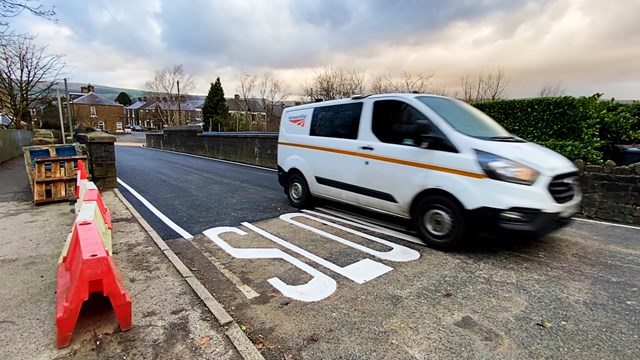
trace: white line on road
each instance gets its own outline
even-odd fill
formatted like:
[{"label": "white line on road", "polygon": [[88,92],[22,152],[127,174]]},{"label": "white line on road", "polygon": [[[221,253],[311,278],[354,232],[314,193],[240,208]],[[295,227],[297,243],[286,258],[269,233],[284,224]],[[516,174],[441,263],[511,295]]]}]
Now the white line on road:
[{"label": "white line on road", "polygon": [[162,213],[135,190],[125,183],[119,178],[117,178],[118,183],[127,189],[133,195],[139,200],[153,213],[162,221],[168,226],[181,236],[186,239],[191,239],[194,237],[185,230],[171,220]]},{"label": "white line on road", "polygon": [[578,221],[592,223],[606,225],[631,229],[640,230],[640,227],[629,225],[619,224],[607,222],[593,220],[580,218],[576,218],[574,217],[573,219]]},{"label": "white line on road", "polygon": [[[192,235],[167,217],[136,191],[119,178],[117,178],[118,183],[124,187],[162,221],[168,226],[185,239],[189,240],[194,239]],[[247,285],[242,283],[240,279],[236,275],[232,273],[218,261],[213,261],[209,256],[196,246],[196,243],[192,241],[191,243],[202,252],[219,271],[226,277],[249,299],[259,296],[257,292]]]}]

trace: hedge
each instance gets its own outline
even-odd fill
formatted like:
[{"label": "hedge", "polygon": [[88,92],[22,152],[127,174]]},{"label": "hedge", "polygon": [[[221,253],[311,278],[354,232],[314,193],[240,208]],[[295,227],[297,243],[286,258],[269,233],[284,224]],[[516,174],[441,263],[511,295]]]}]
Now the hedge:
[{"label": "hedge", "polygon": [[473,103],[473,105],[493,118],[510,132],[526,140],[537,143],[560,153],[572,160],[581,159],[589,163],[599,164],[608,159],[617,151],[615,145],[640,143],[640,103],[626,104],[610,101],[600,101],[601,93],[588,97],[577,98],[568,96],[553,98],[520,99]]}]

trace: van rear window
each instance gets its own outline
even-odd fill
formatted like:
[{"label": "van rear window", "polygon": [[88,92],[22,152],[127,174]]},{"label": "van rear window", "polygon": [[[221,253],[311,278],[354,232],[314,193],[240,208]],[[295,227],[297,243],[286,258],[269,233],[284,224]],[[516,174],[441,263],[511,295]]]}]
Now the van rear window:
[{"label": "van rear window", "polygon": [[318,107],[314,109],[311,124],[310,135],[313,136],[353,139],[357,139],[359,125],[362,108],[362,103],[347,104]]}]

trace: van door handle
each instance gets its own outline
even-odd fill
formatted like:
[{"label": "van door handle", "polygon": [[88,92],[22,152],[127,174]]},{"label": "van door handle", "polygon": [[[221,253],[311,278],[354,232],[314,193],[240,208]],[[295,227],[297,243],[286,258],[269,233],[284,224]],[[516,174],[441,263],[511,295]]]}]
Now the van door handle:
[{"label": "van door handle", "polygon": [[360,149],[363,150],[368,150],[370,151],[375,149],[371,146],[367,146],[369,145],[365,146],[361,146]]}]

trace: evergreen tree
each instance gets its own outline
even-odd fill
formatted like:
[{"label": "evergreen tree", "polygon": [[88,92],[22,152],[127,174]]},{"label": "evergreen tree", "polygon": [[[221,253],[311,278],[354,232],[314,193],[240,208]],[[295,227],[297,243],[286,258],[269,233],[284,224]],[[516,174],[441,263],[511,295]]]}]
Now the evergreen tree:
[{"label": "evergreen tree", "polygon": [[132,100],[129,95],[125,92],[120,92],[116,98],[115,101],[125,106],[128,106],[132,104],[133,103]]},{"label": "evergreen tree", "polygon": [[204,123],[203,128],[205,131],[210,130],[214,131],[225,130],[225,123],[228,117],[228,109],[224,95],[224,91],[221,84],[219,76],[215,82],[211,84],[209,91],[205,99],[202,110],[202,114]]},{"label": "evergreen tree", "polygon": [[[60,125],[60,120],[58,108],[51,100],[48,100],[43,108],[40,117],[39,115],[40,121],[40,128],[45,129],[60,130],[61,126]],[[69,125],[65,124],[65,129],[67,129]]]}]

